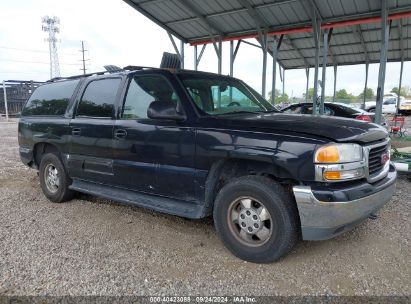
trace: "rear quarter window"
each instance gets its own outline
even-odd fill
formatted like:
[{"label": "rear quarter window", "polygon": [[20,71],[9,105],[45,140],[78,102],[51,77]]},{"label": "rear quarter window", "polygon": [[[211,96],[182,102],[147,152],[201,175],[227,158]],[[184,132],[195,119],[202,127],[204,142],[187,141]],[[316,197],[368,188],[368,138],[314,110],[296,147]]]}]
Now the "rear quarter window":
[{"label": "rear quarter window", "polygon": [[22,112],[22,116],[42,115],[53,116],[60,116],[64,115],[69,102],[80,80],[72,80],[70,81],[66,81],[47,84],[39,87],[34,91],[32,95],[27,102]]}]

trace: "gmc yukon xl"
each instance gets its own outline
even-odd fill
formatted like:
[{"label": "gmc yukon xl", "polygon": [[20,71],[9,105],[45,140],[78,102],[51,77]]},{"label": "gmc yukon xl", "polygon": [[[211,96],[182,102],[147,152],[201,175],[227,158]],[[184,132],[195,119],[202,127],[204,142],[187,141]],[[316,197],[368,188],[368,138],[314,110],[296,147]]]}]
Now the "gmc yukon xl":
[{"label": "gmc yukon xl", "polygon": [[216,232],[228,249],[235,255],[247,261],[266,263],[274,261],[287,253],[298,240],[326,240],[344,232],[371,216],[391,198],[395,190],[396,172],[390,161],[388,132],[378,125],[351,119],[277,113],[276,109],[241,80],[215,74],[182,70],[173,71],[153,68],[129,67],[119,71],[55,79],[36,89],[22,111],[18,132],[21,159],[25,164],[38,170],[42,191],[50,201],[58,203],[70,200],[77,191],[178,216],[194,219],[213,216]]}]

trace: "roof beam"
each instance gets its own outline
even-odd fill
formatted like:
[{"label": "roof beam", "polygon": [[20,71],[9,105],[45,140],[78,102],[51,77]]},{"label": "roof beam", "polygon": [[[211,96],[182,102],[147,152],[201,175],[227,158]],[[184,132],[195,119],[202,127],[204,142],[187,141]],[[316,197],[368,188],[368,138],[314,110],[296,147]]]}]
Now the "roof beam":
[{"label": "roof beam", "polygon": [[133,8],[152,21],[159,26],[166,29],[167,32],[171,33],[176,37],[185,42],[188,42],[188,40],[183,37],[178,33],[172,29],[162,23],[162,22],[142,8],[141,9],[141,5],[138,4],[131,0],[122,0],[125,2]]},{"label": "roof beam", "polygon": [[[324,20],[314,0],[309,0],[310,4],[313,8],[314,9],[316,14],[320,19],[320,24],[323,23]],[[331,59],[334,64],[338,64],[337,60],[336,60],[333,52],[331,48],[332,47],[328,47],[328,52]],[[331,40],[332,31],[332,27],[331,30],[328,34],[328,46],[330,46],[329,44]]]},{"label": "roof beam", "polygon": [[358,37],[359,38],[364,51],[366,61],[368,62],[369,61],[369,57],[365,41],[362,32],[361,27],[362,26],[358,25],[353,29],[353,31]]},{"label": "roof beam", "polygon": [[[322,29],[338,28],[362,24],[378,23],[381,21],[381,17],[375,15],[381,13],[379,12],[374,12],[354,15],[341,17],[335,17],[322,20],[323,22],[321,26]],[[285,25],[270,27],[268,30],[268,36],[283,34],[304,33],[313,32],[311,27],[312,23],[308,21],[303,22],[294,24],[292,28],[290,25]],[[223,40],[224,41],[237,40],[241,39],[254,38],[257,36],[255,30],[244,30],[246,31],[229,32]],[[402,8],[409,11],[401,11],[395,8],[389,11],[393,13],[387,19],[392,20],[411,17],[411,5]],[[212,42],[207,40],[207,36],[203,36],[190,39],[191,45],[198,45]]]},{"label": "roof beam", "polygon": [[290,46],[296,51],[303,60],[307,68],[308,66],[309,68],[309,64],[306,58],[302,53],[300,49],[295,46],[294,41],[289,37],[291,36],[287,36],[287,41]]},{"label": "roof beam", "polygon": [[[356,42],[353,43],[337,44],[330,45],[336,49],[343,46],[358,46],[358,43]],[[300,47],[299,50],[301,51],[308,50],[312,50],[315,48],[313,47]],[[378,43],[380,43],[380,40],[371,40],[373,41],[368,41],[367,44]],[[393,42],[400,42],[400,39],[390,39],[390,43]],[[405,39],[411,42],[411,38],[407,39]],[[335,54],[335,56],[339,56],[341,54]],[[294,37],[293,42],[297,41],[296,40]]]},{"label": "roof beam", "polygon": [[268,28],[269,24],[265,21],[262,15],[253,7],[252,6],[248,0],[238,0],[240,4],[246,8],[248,13],[253,20],[257,28],[258,34],[259,32],[260,43],[262,43],[264,39],[263,40],[262,33],[262,29]]},{"label": "roof beam", "polygon": [[[219,16],[229,15],[242,12],[246,12],[248,10],[245,6],[245,8],[236,9],[225,11],[215,13],[207,15],[206,18],[221,17]],[[254,10],[261,9],[269,7],[277,6],[283,4],[300,1],[298,0],[280,0],[273,3],[269,3],[258,5],[253,7]],[[177,20],[166,23],[167,25],[171,25],[181,23],[192,21],[198,19],[198,17],[191,17],[193,18],[189,18]],[[140,3],[141,6],[152,3],[156,1],[165,1],[163,0],[156,0],[152,1],[148,1]]]},{"label": "roof beam", "polygon": [[202,21],[205,26],[207,27],[209,34],[210,37],[213,41],[215,44],[215,36],[213,32],[217,33],[217,36],[223,37],[224,35],[222,31],[217,26],[213,24],[208,20],[206,18],[197,8],[193,6],[191,2],[187,0],[177,0],[181,5],[195,15],[198,19]]},{"label": "roof beam", "polygon": [[[338,56],[348,56],[355,55],[358,53],[348,53],[344,54],[338,54]],[[381,54],[380,53],[379,49],[378,51],[371,51],[367,53],[371,55],[379,54]],[[290,58],[288,59],[281,59],[282,63],[284,61],[289,61],[296,60],[296,58]],[[399,52],[402,50],[400,49],[391,49],[388,51],[393,52]],[[314,59],[314,57],[312,56],[308,57],[305,58],[307,59]],[[333,66],[331,65],[326,65],[329,66]],[[411,58],[411,57],[409,58],[410,60]],[[378,61],[379,60],[375,61],[378,62]],[[340,62],[339,65],[341,64]],[[370,61],[371,63],[371,60]],[[398,60],[397,61],[398,63]]]}]

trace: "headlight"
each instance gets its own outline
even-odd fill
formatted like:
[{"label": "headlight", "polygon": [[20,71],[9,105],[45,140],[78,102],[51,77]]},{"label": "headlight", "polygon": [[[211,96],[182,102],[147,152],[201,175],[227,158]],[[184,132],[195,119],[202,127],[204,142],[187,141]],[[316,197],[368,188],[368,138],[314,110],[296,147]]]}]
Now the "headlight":
[{"label": "headlight", "polygon": [[316,173],[315,171],[316,181],[328,181],[332,182],[357,179],[365,177],[365,161],[363,149],[359,144],[329,144],[318,148],[315,154],[314,160]]},{"label": "headlight", "polygon": [[315,157],[315,163],[347,163],[359,161],[363,160],[363,150],[361,146],[357,144],[332,144],[330,145],[323,146],[316,150]]}]

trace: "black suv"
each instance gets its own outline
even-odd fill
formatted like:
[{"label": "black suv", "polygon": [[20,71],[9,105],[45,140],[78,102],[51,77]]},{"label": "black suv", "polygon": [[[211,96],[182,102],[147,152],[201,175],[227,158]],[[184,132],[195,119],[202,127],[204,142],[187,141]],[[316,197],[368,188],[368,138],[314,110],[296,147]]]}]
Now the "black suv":
[{"label": "black suv", "polygon": [[390,200],[395,190],[396,172],[389,160],[389,139],[386,130],[378,125],[350,119],[305,115],[292,115],[279,113],[254,90],[238,79],[209,73],[182,70],[172,71],[163,69],[131,67],[114,73],[104,73],[53,80],[38,88],[29,99],[22,112],[18,131],[21,158],[24,163],[39,170],[40,183],[45,196],[50,200],[58,203],[71,199],[76,190],[121,202],[149,208],[162,212],[195,219],[213,215],[217,233],[229,250],[240,258],[255,262],[271,262],[286,254],[300,238],[307,240],[324,240],[344,232],[370,216]]}]

